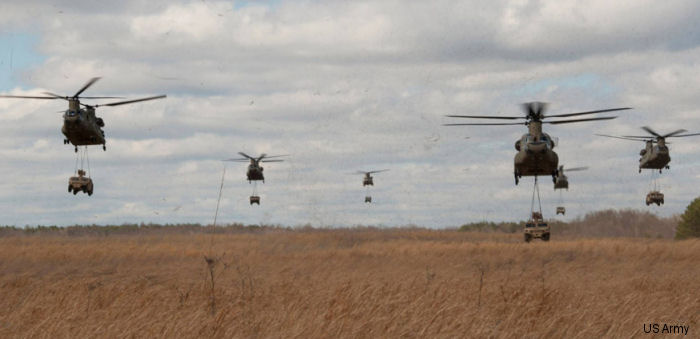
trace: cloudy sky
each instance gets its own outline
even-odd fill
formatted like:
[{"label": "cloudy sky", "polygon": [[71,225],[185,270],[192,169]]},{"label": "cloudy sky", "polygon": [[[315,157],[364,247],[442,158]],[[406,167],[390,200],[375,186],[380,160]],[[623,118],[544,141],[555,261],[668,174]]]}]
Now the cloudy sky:
[{"label": "cloudy sky", "polygon": [[[138,97],[167,93],[167,99],[97,110],[106,123],[107,153],[95,145],[89,149],[91,175],[95,183],[94,196],[68,194],[66,188],[77,162],[71,146],[63,145],[61,112],[68,105],[60,100],[0,99],[0,166],[4,179],[0,184],[0,225],[212,222],[224,165],[226,170],[219,222],[265,223],[322,226],[365,225],[450,227],[473,221],[523,220],[529,214],[533,180],[525,177],[518,187],[512,182],[514,143],[526,129],[522,127],[444,127],[446,114],[521,115],[520,102],[548,101],[551,114],[615,107],[635,107],[611,121],[545,127],[558,141],[559,162],[569,167],[590,166],[590,171],[570,173],[570,190],[560,196],[547,177],[540,182],[545,216],[552,216],[560,201],[567,207],[566,220],[602,208],[631,208],[649,210],[664,216],[682,213],[686,205],[700,194],[700,138],[673,139],[671,169],[658,180],[667,199],[664,207],[646,207],[643,200],[651,185],[651,172],[637,174],[638,153],[643,143],[594,137],[592,133],[639,134],[645,124],[663,133],[681,128],[700,133],[700,4],[696,1],[514,1],[190,1],[130,0],[109,2],[25,0],[0,3],[0,93],[31,96],[46,91],[71,95],[93,76],[104,77],[84,94]],[[241,152],[291,155],[286,162],[265,165],[266,183],[257,186],[263,204],[250,207],[247,200],[254,188],[245,179],[246,164],[220,162]],[[391,169],[375,176],[372,205],[362,203],[367,192],[355,170]]]}]

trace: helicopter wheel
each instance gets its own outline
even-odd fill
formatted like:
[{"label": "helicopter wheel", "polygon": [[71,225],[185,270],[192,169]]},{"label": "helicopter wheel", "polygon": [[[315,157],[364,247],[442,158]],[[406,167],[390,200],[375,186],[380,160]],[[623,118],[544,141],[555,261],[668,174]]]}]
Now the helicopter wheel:
[{"label": "helicopter wheel", "polygon": [[78,149],[76,145],[74,150],[76,154],[78,151]]},{"label": "helicopter wheel", "polygon": [[107,145],[103,144],[103,151],[106,151],[106,146]]},{"label": "helicopter wheel", "polygon": [[641,168],[639,168],[639,173],[641,173]]},{"label": "helicopter wheel", "polygon": [[519,177],[517,172],[514,172],[514,174],[515,184],[518,185],[519,181]]}]

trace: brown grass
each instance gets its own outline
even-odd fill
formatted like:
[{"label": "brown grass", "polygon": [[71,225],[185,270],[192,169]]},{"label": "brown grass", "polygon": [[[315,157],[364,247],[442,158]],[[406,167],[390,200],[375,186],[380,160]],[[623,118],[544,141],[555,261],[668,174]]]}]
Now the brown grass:
[{"label": "brown grass", "polygon": [[275,231],[255,234],[80,236],[9,236],[0,239],[0,337],[219,337],[430,337],[585,338],[642,336],[644,323],[662,323],[690,325],[689,337],[700,335],[700,240],[680,241],[642,239],[560,240],[522,244],[520,235],[448,231],[367,229],[324,231]]}]

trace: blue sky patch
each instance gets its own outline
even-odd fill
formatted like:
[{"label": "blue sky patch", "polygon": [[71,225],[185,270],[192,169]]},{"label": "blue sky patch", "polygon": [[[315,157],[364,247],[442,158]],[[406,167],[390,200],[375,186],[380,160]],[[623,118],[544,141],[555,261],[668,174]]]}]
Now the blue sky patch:
[{"label": "blue sky patch", "polygon": [[22,80],[22,72],[23,72],[43,63],[46,57],[38,53],[35,48],[39,41],[39,37],[35,35],[23,33],[4,33],[0,35],[0,91],[7,91],[16,87],[24,87],[25,83]]}]

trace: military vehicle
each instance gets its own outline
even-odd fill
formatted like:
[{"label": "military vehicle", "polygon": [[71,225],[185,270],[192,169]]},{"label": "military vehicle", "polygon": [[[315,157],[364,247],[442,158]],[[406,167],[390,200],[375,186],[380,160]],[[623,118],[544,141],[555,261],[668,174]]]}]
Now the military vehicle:
[{"label": "military vehicle", "polygon": [[547,223],[543,219],[541,213],[537,212],[533,212],[530,220],[526,222],[524,229],[524,238],[525,242],[529,242],[533,239],[541,238],[544,241],[549,241],[550,237],[550,228]]},{"label": "military vehicle", "polygon": [[373,177],[370,175],[373,174],[388,171],[388,169],[382,169],[384,170],[364,171],[358,171],[353,174],[362,174],[364,175],[363,180],[363,187],[366,186],[373,186]]},{"label": "military vehicle", "polygon": [[48,96],[28,96],[0,95],[3,98],[47,99],[62,99],[68,101],[68,108],[63,115],[63,126],[61,130],[65,137],[63,141],[64,144],[73,144],[77,154],[78,150],[78,146],[97,145],[102,145],[106,152],[106,141],[104,132],[102,129],[105,125],[103,119],[96,116],[96,108],[103,106],[116,106],[164,98],[167,95],[161,95],[137,99],[101,104],[88,105],[80,102],[80,99],[96,99],[119,98],[119,97],[102,96],[98,97],[81,97],[80,95],[97,81],[101,78],[96,77],[91,79],[79,90],[72,96],[63,96],[47,92],[43,93]]},{"label": "military vehicle", "polygon": [[595,135],[606,137],[619,139],[645,142],[645,148],[640,151],[639,168],[639,173],[641,173],[642,169],[651,169],[658,170],[661,174],[663,169],[670,169],[669,163],[671,159],[670,156],[669,149],[666,142],[666,138],[675,137],[679,137],[698,136],[700,133],[682,134],[680,133],[688,132],[684,129],[680,129],[664,135],[659,134],[647,126],[641,128],[651,135],[649,136],[615,136],[603,134],[597,134]]},{"label": "military vehicle", "polygon": [[77,171],[78,176],[73,176],[69,178],[68,189],[68,193],[72,192],[75,196],[79,192],[83,192],[91,196],[93,192],[93,182],[91,178],[85,176],[86,172],[81,169]]},{"label": "military vehicle", "polygon": [[646,196],[646,205],[648,206],[655,203],[658,206],[664,204],[664,194],[658,191],[650,191]]},{"label": "military vehicle", "polygon": [[[560,165],[555,178],[554,187],[555,190],[560,189],[564,189],[568,190],[569,187],[568,178],[564,173],[564,165]],[[588,167],[578,167],[574,168],[566,169],[566,172],[580,171],[588,169]]]},{"label": "military vehicle", "polygon": [[245,158],[238,158],[226,159],[222,161],[245,162],[250,162],[246,173],[247,179],[250,183],[254,181],[262,181],[264,184],[264,177],[263,172],[264,168],[259,163],[276,162],[281,162],[284,160],[278,159],[268,159],[273,158],[288,156],[289,155],[284,155],[268,156],[264,153],[256,158],[248,155],[242,152],[237,153]]},{"label": "military vehicle", "polygon": [[551,175],[554,183],[556,180],[558,165],[558,154],[552,150],[556,145],[553,138],[542,130],[542,124],[562,124],[615,119],[617,116],[548,121],[543,120],[547,118],[563,118],[632,109],[628,107],[551,115],[544,115],[547,104],[540,102],[530,102],[523,104],[526,116],[483,116],[461,115],[447,115],[447,117],[461,118],[492,119],[510,120],[525,119],[525,122],[503,123],[459,123],[443,124],[447,126],[461,126],[468,125],[475,126],[498,125],[524,125],[528,127],[528,132],[515,142],[515,148],[518,152],[514,159],[514,176],[516,186],[522,176],[530,176]]},{"label": "military vehicle", "polygon": [[563,214],[561,215],[565,215],[566,210],[564,206],[558,206],[556,209],[556,215]]},{"label": "military vehicle", "polygon": [[250,196],[250,205],[256,204],[260,205],[260,197],[258,196]]},{"label": "military vehicle", "polygon": [[364,201],[366,202],[364,203],[371,203],[372,201],[372,197],[370,196],[366,196]]}]

